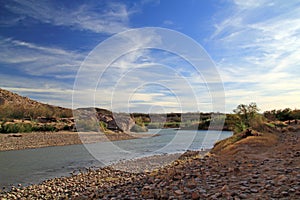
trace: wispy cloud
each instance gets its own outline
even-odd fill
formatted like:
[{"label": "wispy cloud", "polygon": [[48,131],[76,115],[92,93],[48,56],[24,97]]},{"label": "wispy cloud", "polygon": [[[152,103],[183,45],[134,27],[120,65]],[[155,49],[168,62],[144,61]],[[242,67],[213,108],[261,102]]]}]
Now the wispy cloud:
[{"label": "wispy cloud", "polygon": [[[298,76],[300,73],[300,38],[300,6],[298,1],[291,1],[284,3],[277,1],[244,1],[236,0],[230,9],[232,14],[226,13],[226,17],[221,19],[215,26],[215,30],[210,39],[219,50],[218,56],[216,56],[217,64],[223,79],[225,83],[226,93],[231,105],[242,103],[241,101],[240,94],[245,95],[245,103],[253,101],[262,102],[264,110],[270,105],[274,105],[282,107],[300,107],[297,94],[289,91],[298,91],[297,87],[300,83]],[[235,88],[225,82],[244,83],[251,83],[248,87],[244,85],[239,88]],[[282,95],[290,103],[286,105],[279,105],[276,99],[281,99]],[[262,99],[267,99],[271,101],[268,104]]]},{"label": "wispy cloud", "polygon": [[42,46],[22,41],[16,40],[9,38],[0,38],[0,63],[2,63],[2,66],[10,67],[11,71],[18,70],[28,75],[41,76],[57,77],[58,78],[64,75],[70,76],[72,73],[74,78],[76,72],[85,56],[77,52],[68,51],[60,48],[55,48]]},{"label": "wispy cloud", "polygon": [[60,48],[48,47],[9,38],[0,38],[0,60],[1,72],[0,77],[1,83],[0,87],[4,88],[46,103],[63,106],[71,107],[73,82],[78,69],[85,56],[84,54],[65,50]]},{"label": "wispy cloud", "polygon": [[129,16],[136,11],[133,9],[129,10],[125,3],[109,1],[111,2],[95,1],[91,4],[88,3],[74,6],[69,4],[68,6],[64,5],[63,2],[46,1],[20,0],[15,0],[4,3],[3,7],[7,10],[15,14],[16,15],[4,21],[5,26],[11,25],[15,25],[18,23],[26,23],[21,19],[30,18],[40,22],[47,23],[57,26],[66,26],[81,30],[86,30],[98,33],[109,33],[107,34],[115,33],[126,30],[128,28]]}]

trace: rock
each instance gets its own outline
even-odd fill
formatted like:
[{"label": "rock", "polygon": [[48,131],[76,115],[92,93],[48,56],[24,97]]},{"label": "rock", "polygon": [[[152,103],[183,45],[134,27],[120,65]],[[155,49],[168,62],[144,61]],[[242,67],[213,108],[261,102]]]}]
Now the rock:
[{"label": "rock", "polygon": [[191,189],[193,189],[197,187],[197,184],[193,181],[191,181],[187,183],[187,187]]},{"label": "rock", "polygon": [[200,197],[199,193],[194,191],[195,192],[192,192],[191,196],[192,200],[196,200],[200,199]]},{"label": "rock", "polygon": [[173,192],[177,195],[182,195],[184,193],[180,190],[176,190]]},{"label": "rock", "polygon": [[257,183],[257,180],[256,179],[252,179],[251,178],[250,183],[255,184]]},{"label": "rock", "polygon": [[277,181],[280,186],[282,184],[279,184],[279,183],[284,182],[288,179],[285,175],[279,175],[276,179]]},{"label": "rock", "polygon": [[221,189],[222,192],[227,192],[229,189],[228,185],[224,185]]},{"label": "rock", "polygon": [[289,192],[293,192],[291,193],[295,192],[295,189],[294,188],[290,188],[289,191]]},{"label": "rock", "polygon": [[152,189],[152,187],[148,185],[147,185],[143,187],[144,190],[148,190]]},{"label": "rock", "polygon": [[22,134],[9,134],[8,137],[22,137]]},{"label": "rock", "polygon": [[243,193],[242,193],[238,195],[240,197],[238,198],[244,199],[248,199],[248,195],[247,195]]},{"label": "rock", "polygon": [[240,181],[240,185],[247,186],[248,186],[248,181]]},{"label": "rock", "polygon": [[114,117],[116,124],[122,131],[126,132],[130,132],[130,131],[135,124],[135,122],[129,115],[118,113],[119,114],[114,113]]},{"label": "rock", "polygon": [[252,188],[249,190],[253,193],[258,193],[258,190],[254,188]]},{"label": "rock", "polygon": [[214,199],[221,197],[222,195],[222,194],[217,192],[216,194],[215,192],[215,194],[210,197]]},{"label": "rock", "polygon": [[281,194],[284,198],[285,197],[289,196],[289,193],[285,191],[282,191]]},{"label": "rock", "polygon": [[259,175],[257,174],[255,174],[251,177],[254,179],[258,179],[259,177]]}]

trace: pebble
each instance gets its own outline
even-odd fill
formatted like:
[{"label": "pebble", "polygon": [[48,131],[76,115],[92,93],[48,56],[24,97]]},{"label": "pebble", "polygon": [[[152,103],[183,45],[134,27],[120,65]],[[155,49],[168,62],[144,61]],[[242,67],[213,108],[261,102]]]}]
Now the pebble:
[{"label": "pebble", "polygon": [[173,192],[177,195],[182,195],[184,193],[180,190],[176,190]]},{"label": "pebble", "polygon": [[282,190],[281,195],[285,197],[290,195],[289,194],[289,193],[285,191],[283,191]]},{"label": "pebble", "polygon": [[198,192],[192,192],[191,196],[192,200],[196,200],[200,199],[200,196]]},{"label": "pebble", "polygon": [[[228,162],[221,157],[213,156],[209,156],[204,159],[193,157],[192,152],[188,152],[188,155],[165,167],[152,171],[148,170],[147,166],[157,162],[153,158],[149,163],[144,159],[142,160],[143,166],[139,173],[134,173],[116,170],[115,168],[107,167],[100,169],[95,168],[75,173],[69,177],[58,178],[46,181],[38,185],[32,185],[24,188],[14,187],[9,191],[0,191],[0,199],[34,199],[38,198],[51,199],[180,199],[184,198],[193,199],[271,199],[286,198],[300,199],[299,183],[300,173],[300,169],[297,165],[299,162],[300,157],[295,157],[292,164],[286,158],[287,154],[283,151],[279,155],[276,150],[270,149],[270,157],[266,158],[259,158],[258,160],[250,159],[252,155],[239,156],[235,155],[233,161]],[[134,161],[131,167],[138,165],[138,161]],[[297,144],[293,148],[298,148],[295,152],[300,152],[300,150]],[[291,145],[284,145],[288,147]]]},{"label": "pebble", "polygon": [[253,193],[258,193],[258,190],[253,188],[252,188],[249,190]]}]

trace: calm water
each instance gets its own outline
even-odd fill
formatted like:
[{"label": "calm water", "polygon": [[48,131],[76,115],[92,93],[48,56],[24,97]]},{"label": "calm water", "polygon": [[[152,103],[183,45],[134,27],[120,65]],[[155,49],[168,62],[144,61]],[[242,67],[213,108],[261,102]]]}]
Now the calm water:
[{"label": "calm water", "polygon": [[82,145],[75,145],[51,147],[13,151],[0,152],[0,187],[19,184],[26,185],[41,182],[46,179],[68,175],[75,170],[93,166],[100,167],[115,162],[126,159],[130,159],[158,154],[183,152],[187,150],[196,150],[212,148],[214,143],[218,140],[231,136],[232,132],[222,131],[224,132],[212,131],[191,131],[185,130],[163,129],[161,130],[153,129],[146,133],[142,134],[149,134],[158,133],[159,136],[139,139],[109,142],[105,142]]}]

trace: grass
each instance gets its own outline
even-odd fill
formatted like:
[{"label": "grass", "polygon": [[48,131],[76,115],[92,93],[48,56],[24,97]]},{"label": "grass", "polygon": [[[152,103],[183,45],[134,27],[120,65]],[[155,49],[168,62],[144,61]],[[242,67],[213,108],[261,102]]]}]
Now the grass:
[{"label": "grass", "polygon": [[272,123],[266,123],[266,125],[272,128],[275,128],[275,125]]},{"label": "grass", "polygon": [[239,151],[243,148],[249,147],[250,148],[258,147],[262,148],[265,147],[269,147],[276,144],[277,140],[278,140],[278,136],[275,132],[271,133],[263,132],[264,133],[253,131],[258,134],[260,135],[258,136],[249,136],[246,138],[243,137],[244,132],[239,133],[232,136],[223,140],[216,142],[211,152],[215,154],[227,152],[231,152],[233,154]]},{"label": "grass", "polygon": [[212,153],[218,152],[239,141],[243,138],[242,135],[242,133],[238,133],[240,134],[234,134],[234,135],[230,137],[219,141],[215,143],[215,144],[212,150]]},{"label": "grass", "polygon": [[57,128],[54,126],[49,124],[45,124],[41,125],[33,123],[10,123],[2,122],[0,125],[0,133],[24,133],[38,131],[51,131],[49,132],[57,131]]}]

